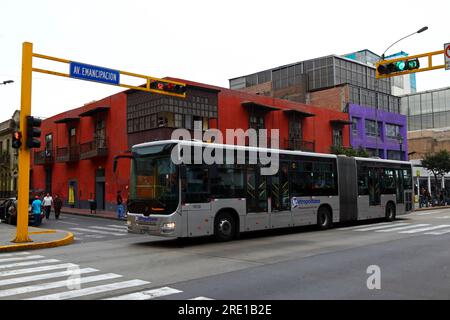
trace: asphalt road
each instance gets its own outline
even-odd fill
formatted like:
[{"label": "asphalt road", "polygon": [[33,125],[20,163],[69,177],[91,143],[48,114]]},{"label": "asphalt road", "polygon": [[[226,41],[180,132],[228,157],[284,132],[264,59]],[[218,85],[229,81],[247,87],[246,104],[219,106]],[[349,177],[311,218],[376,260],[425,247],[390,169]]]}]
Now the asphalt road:
[{"label": "asphalt road", "polygon": [[[59,221],[44,222],[43,226],[74,231],[78,239],[75,244],[63,247],[33,251],[23,254],[0,255],[0,299],[105,299],[109,298],[132,299],[261,299],[265,300],[288,299],[450,299],[450,209],[417,212],[391,223],[379,221],[363,224],[338,226],[332,230],[318,231],[310,228],[246,234],[239,240],[226,243],[216,243],[207,238],[190,240],[183,242],[156,237],[129,235],[123,232],[124,222],[67,215]],[[74,268],[81,273],[81,278],[74,277],[66,268]],[[96,232],[90,230],[110,232],[115,234],[96,233],[102,238],[85,237]]]}]

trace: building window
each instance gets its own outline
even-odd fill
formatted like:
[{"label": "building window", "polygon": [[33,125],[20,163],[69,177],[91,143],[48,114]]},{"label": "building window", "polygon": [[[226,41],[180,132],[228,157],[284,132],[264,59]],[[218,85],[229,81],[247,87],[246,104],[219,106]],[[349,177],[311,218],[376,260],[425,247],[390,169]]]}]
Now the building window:
[{"label": "building window", "polygon": [[365,120],[365,127],[366,135],[369,136],[380,136],[380,132],[378,129],[377,122],[373,120]]},{"label": "building window", "polygon": [[352,117],[352,133],[355,135],[359,134],[358,133],[358,128],[359,118],[355,117]]},{"label": "building window", "polygon": [[174,127],[177,128],[182,128],[183,126],[183,115],[181,114],[174,114]]},{"label": "building window", "polygon": [[254,130],[264,129],[265,127],[264,120],[264,116],[262,115],[255,114],[251,114],[249,118],[249,128],[256,129]]},{"label": "building window", "polygon": [[343,137],[342,128],[333,128],[333,138],[332,136],[333,141],[333,145],[336,146],[342,146],[343,144]]},{"label": "building window", "polygon": [[51,157],[53,148],[53,143],[52,134],[47,134],[45,137],[45,156],[47,157]]},{"label": "building window", "polygon": [[400,134],[400,127],[399,125],[387,124],[386,125],[386,136],[391,139],[397,139]]}]

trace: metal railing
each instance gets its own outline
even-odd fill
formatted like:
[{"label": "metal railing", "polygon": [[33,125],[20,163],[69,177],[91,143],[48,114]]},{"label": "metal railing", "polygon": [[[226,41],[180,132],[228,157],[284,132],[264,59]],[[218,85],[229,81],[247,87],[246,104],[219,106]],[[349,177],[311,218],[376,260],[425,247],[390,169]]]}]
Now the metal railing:
[{"label": "metal railing", "polygon": [[78,161],[80,158],[79,150],[80,152],[80,147],[78,144],[77,146],[73,146],[67,147],[57,148],[56,155],[56,161],[59,162],[69,162]]},{"label": "metal railing", "polygon": [[34,164],[36,165],[40,165],[51,164],[55,162],[54,151],[52,148],[51,150],[47,150],[35,151],[34,154]]},{"label": "metal railing", "polygon": [[301,139],[285,139],[285,148],[288,150],[295,150],[313,152],[315,151],[315,142]]},{"label": "metal railing", "polygon": [[107,146],[106,139],[97,139],[86,143],[82,143],[80,146],[80,159],[85,159],[97,157],[102,157],[107,156],[108,152],[108,148]]}]

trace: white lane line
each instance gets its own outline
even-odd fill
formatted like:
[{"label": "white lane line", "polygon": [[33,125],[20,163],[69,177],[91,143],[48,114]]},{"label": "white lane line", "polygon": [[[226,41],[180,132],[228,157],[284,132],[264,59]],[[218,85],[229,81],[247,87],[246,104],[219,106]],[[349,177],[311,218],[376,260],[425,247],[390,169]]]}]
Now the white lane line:
[{"label": "white lane line", "polygon": [[90,238],[101,239],[106,237],[102,235],[88,234],[84,236],[87,238]]},{"label": "white lane line", "polygon": [[[63,263],[65,264],[61,264],[45,266],[30,268],[13,270],[0,272],[0,277],[6,276],[17,275],[36,272],[53,270],[65,268],[69,268],[78,266],[78,265],[70,263]],[[55,260],[56,263],[59,260]]]},{"label": "white lane line", "polygon": [[180,293],[183,291],[168,287],[163,287],[161,288],[155,289],[123,295],[105,299],[102,300],[147,300],[178,293]]},{"label": "white lane line", "polygon": [[31,260],[35,259],[44,258],[44,256],[38,255],[30,255],[32,256],[20,257],[7,258],[5,259],[0,259],[0,263],[7,262],[16,261],[27,260]]},{"label": "white lane line", "polygon": [[[335,230],[343,230],[341,231],[347,230],[351,230],[361,228],[368,226],[369,225],[358,225],[360,226],[355,226],[349,227],[339,228]],[[370,226],[378,226],[392,224],[392,222],[384,222],[382,223],[370,224]]]},{"label": "white lane line", "polygon": [[109,231],[120,232],[127,232],[127,231],[121,228],[121,229],[116,228],[112,228],[99,226],[92,226],[89,228],[93,229],[97,229]]},{"label": "white lane line", "polygon": [[436,211],[432,212],[427,212],[421,213],[417,213],[417,217],[418,216],[430,215],[436,213]]},{"label": "white lane line", "polygon": [[149,282],[141,280],[131,280],[127,281],[98,286],[75,290],[53,294],[25,299],[28,300],[62,300],[74,298],[89,295],[116,290],[137,286],[148,284]]},{"label": "white lane line", "polygon": [[15,256],[28,255],[31,253],[27,252],[20,252],[18,253],[10,253],[0,254],[0,257],[11,257]]},{"label": "white lane line", "polygon": [[431,224],[415,224],[407,226],[393,228],[380,230],[374,231],[377,232],[394,232],[396,231],[408,229],[422,227],[428,226]]},{"label": "white lane line", "polygon": [[435,219],[449,219],[450,217],[450,216],[442,216],[438,217],[435,217]]},{"label": "white lane line", "polygon": [[59,262],[59,260],[55,259],[44,259],[46,260],[42,260],[32,261],[22,262],[4,265],[0,265],[0,269],[13,268],[15,268],[23,266],[28,266],[33,265],[50,263]]},{"label": "white lane line", "polygon": [[[75,275],[74,271],[70,270],[65,270],[67,271],[62,271],[44,274],[40,274],[36,275],[22,277],[3,280],[0,280],[0,286],[4,286],[8,285],[34,281],[62,277]],[[79,273],[77,269],[76,274],[84,274],[99,271],[99,270],[92,268],[84,268],[79,270]]]},{"label": "white lane line", "polygon": [[59,221],[59,223],[71,225],[81,225],[79,223],[75,223],[69,222]]},{"label": "white lane line", "polygon": [[[63,287],[67,286],[72,281],[66,280],[29,286],[14,288],[12,289],[0,290],[0,297],[4,297],[11,296],[28,293],[45,290]],[[123,276],[113,273],[104,274],[82,278],[78,279],[80,284],[93,282],[107,280],[121,277]]]},{"label": "white lane line", "polygon": [[395,223],[388,226],[383,226],[371,227],[359,229],[354,230],[357,231],[369,231],[381,229],[388,228],[393,228],[398,226],[402,226],[409,225],[408,223]]},{"label": "white lane line", "polygon": [[450,229],[445,229],[447,230],[444,230],[432,232],[425,233],[425,234],[430,235],[441,235],[445,234],[450,233]]},{"label": "white lane line", "polygon": [[450,225],[439,225],[437,226],[429,227],[416,229],[412,230],[405,231],[399,232],[402,233],[409,234],[421,232],[425,231],[429,231],[437,229],[445,228],[450,227]]},{"label": "white lane line", "polygon": [[69,228],[72,230],[80,231],[84,232],[88,232],[101,234],[110,235],[120,236],[124,236],[127,234],[123,233],[116,233],[104,231],[88,229],[84,228]]},{"label": "white lane line", "polygon": [[188,300],[215,300],[207,297],[201,296],[200,296],[198,297],[196,297]]},{"label": "white lane line", "polygon": [[123,229],[127,230],[129,228],[125,225],[108,225],[106,226],[111,227],[119,229]]}]

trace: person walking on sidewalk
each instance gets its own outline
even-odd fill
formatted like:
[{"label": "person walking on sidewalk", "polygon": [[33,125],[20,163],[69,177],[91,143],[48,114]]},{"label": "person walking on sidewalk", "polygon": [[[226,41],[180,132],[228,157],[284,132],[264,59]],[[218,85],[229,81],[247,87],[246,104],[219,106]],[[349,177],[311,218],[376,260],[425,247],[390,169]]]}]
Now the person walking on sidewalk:
[{"label": "person walking on sidewalk", "polygon": [[123,200],[121,194],[121,190],[117,191],[117,209],[118,219],[122,220],[124,217],[124,211]]},{"label": "person walking on sidewalk", "polygon": [[42,209],[41,207],[42,203],[38,196],[35,196],[35,200],[32,203],[32,211],[34,218],[34,226],[36,227],[40,226],[41,222],[41,215]]},{"label": "person walking on sidewalk", "polygon": [[51,208],[53,203],[53,198],[49,195],[51,194],[47,193],[43,200],[42,205],[43,205],[46,218],[47,219],[51,218],[50,217]]},{"label": "person walking on sidewalk", "polygon": [[57,195],[55,195],[55,198],[53,203],[55,214],[56,219],[59,219],[60,214],[61,210],[63,204],[61,198]]}]

